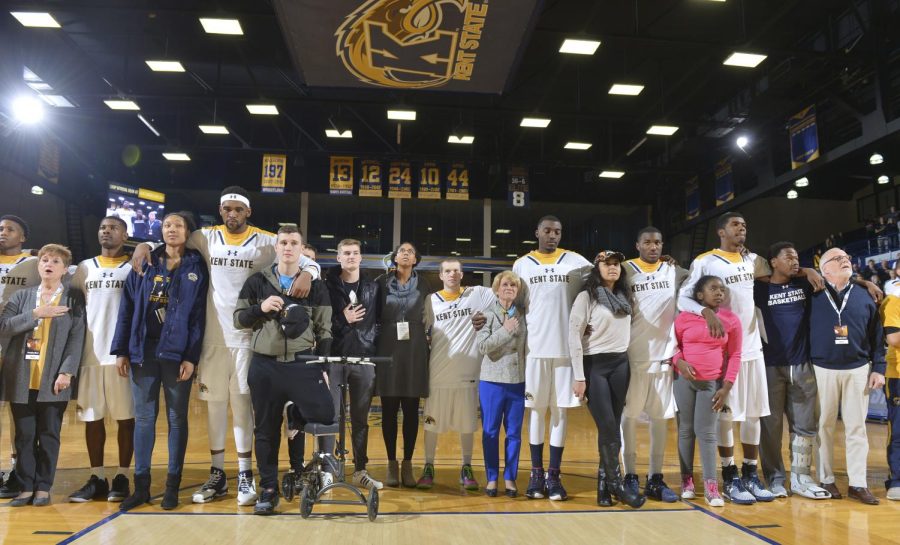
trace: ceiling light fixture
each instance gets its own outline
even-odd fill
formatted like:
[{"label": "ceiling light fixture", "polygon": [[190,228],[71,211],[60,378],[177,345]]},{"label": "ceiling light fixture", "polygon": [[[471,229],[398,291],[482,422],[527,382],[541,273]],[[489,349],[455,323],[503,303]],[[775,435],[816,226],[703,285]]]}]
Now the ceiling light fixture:
[{"label": "ceiling light fixture", "polygon": [[646,132],[646,134],[651,135],[655,135],[670,136],[674,134],[680,128],[676,126],[658,125],[652,125]]},{"label": "ceiling light fixture", "polygon": [[164,158],[170,161],[189,161],[191,160],[188,154],[184,153],[176,152],[164,152],[162,154]]},{"label": "ceiling light fixture", "polygon": [[27,125],[38,123],[44,118],[44,109],[43,105],[38,99],[33,96],[25,95],[15,99],[12,104],[12,110],[14,118],[20,123]]},{"label": "ceiling light fixture", "polygon": [[137,111],[141,109],[134,101],[128,100],[105,100],[104,102],[110,109],[119,111],[123,110],[130,111]]},{"label": "ceiling light fixture", "polygon": [[240,22],[236,19],[204,18],[199,18],[200,22],[206,32],[212,34],[237,35],[243,35],[243,31]]},{"label": "ceiling light fixture", "polygon": [[546,128],[550,124],[551,120],[548,118],[525,117],[521,120],[520,125],[521,127],[540,128]]},{"label": "ceiling light fixture", "polygon": [[883,163],[884,162],[884,158],[881,154],[876,152],[877,153],[874,153],[870,156],[869,161],[870,165],[879,165]]},{"label": "ceiling light fixture", "polygon": [[185,69],[179,61],[161,60],[146,60],[145,62],[152,71],[157,72],[185,72]]},{"label": "ceiling light fixture", "polygon": [[416,111],[412,110],[394,110],[392,109],[387,111],[387,118],[392,120],[405,121],[416,121]]},{"label": "ceiling light fixture", "polygon": [[582,142],[570,141],[565,144],[564,149],[581,150],[587,150],[592,147],[592,143]]},{"label": "ceiling light fixture", "polygon": [[882,175],[878,177],[877,182],[880,185],[884,185],[889,183],[890,182],[890,178],[886,175]]},{"label": "ceiling light fixture", "polygon": [[248,111],[252,114],[257,115],[278,115],[279,112],[276,106],[272,104],[247,104],[246,107]]},{"label": "ceiling light fixture", "polygon": [[348,129],[343,131],[336,129],[326,129],[325,132],[327,137],[332,138],[342,138],[349,139],[353,137],[352,131]]},{"label": "ceiling light fixture", "polygon": [[612,85],[607,94],[613,95],[636,96],[640,94],[644,88],[644,85],[625,84],[617,83]]},{"label": "ceiling light fixture", "polygon": [[72,108],[76,106],[65,97],[61,95],[43,95],[39,95],[42,100],[51,106],[55,107],[66,108]]},{"label": "ceiling light fixture", "polygon": [[798,197],[798,193],[796,190],[792,189],[787,192],[786,198],[791,200],[795,199]]},{"label": "ceiling light fixture", "polygon": [[512,231],[510,229],[500,228],[499,228],[495,230],[495,234],[508,234]]},{"label": "ceiling light fixture", "polygon": [[765,55],[742,52],[733,52],[728,58],[723,61],[723,65],[750,68],[754,68],[768,57]]},{"label": "ceiling light fixture", "polygon": [[474,136],[468,135],[460,136],[454,135],[450,135],[448,139],[448,143],[457,144],[472,144],[474,141]]},{"label": "ceiling light fixture", "polygon": [[156,136],[159,137],[160,133],[155,128],[143,115],[139,114],[137,114],[138,119]]},{"label": "ceiling light fixture", "polygon": [[205,134],[222,135],[226,135],[230,133],[226,126],[222,125],[198,125],[198,128]]},{"label": "ceiling light fixture", "polygon": [[809,181],[807,177],[802,177],[794,182],[794,186],[798,188],[801,188],[806,187],[809,185]]},{"label": "ceiling light fixture", "polygon": [[601,44],[601,41],[572,39],[565,39],[559,50],[560,53],[587,55],[593,55]]},{"label": "ceiling light fixture", "polygon": [[16,18],[24,27],[44,28],[60,28],[61,26],[53,17],[50,13],[44,12],[10,12],[12,16]]},{"label": "ceiling light fixture", "polygon": [[598,176],[599,178],[616,179],[620,179],[625,175],[625,171],[619,171],[605,170],[600,172]]}]

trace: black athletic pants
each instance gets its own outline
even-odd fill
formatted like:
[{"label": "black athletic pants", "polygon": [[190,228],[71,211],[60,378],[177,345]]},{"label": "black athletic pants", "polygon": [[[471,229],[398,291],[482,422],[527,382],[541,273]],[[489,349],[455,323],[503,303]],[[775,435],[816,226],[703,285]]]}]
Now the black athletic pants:
[{"label": "black athletic pants", "polygon": [[606,353],[604,354],[584,355],[583,362],[587,389],[588,407],[598,429],[598,446],[611,443],[621,444],[621,419],[630,379],[630,368],[627,353]]},{"label": "black athletic pants", "polygon": [[419,420],[418,415],[420,399],[416,397],[381,396],[382,410],[382,431],[388,460],[396,461],[396,446],[398,434],[398,415],[402,407],[403,419],[403,460],[411,460],[414,453],[419,426]]}]

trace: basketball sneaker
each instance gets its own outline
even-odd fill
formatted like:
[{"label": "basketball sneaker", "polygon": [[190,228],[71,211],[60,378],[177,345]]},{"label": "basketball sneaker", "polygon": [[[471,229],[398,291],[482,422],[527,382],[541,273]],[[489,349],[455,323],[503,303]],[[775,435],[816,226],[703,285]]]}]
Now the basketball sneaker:
[{"label": "basketball sneaker", "polygon": [[193,503],[207,503],[215,499],[223,496],[227,494],[228,490],[227,480],[225,472],[221,469],[215,467],[211,467],[208,479],[192,496]]}]

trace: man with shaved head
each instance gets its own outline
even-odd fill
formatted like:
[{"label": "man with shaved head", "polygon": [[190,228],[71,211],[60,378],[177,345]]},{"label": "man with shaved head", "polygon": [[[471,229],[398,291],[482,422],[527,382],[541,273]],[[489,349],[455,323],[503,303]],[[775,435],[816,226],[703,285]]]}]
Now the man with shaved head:
[{"label": "man with shaved head", "polygon": [[867,293],[851,282],[853,273],[850,255],[840,248],[830,248],[821,258],[821,269],[827,288],[812,296],[810,320],[810,358],[813,364],[818,388],[819,418],[818,438],[820,463],[818,469],[821,485],[835,500],[842,497],[835,483],[834,462],[834,435],[839,409],[845,430],[846,457],[849,482],[848,497],[873,506],[880,501],[867,489],[866,466],[869,447],[865,422],[868,409],[870,390],[884,386],[885,360],[884,338],[878,308]]}]

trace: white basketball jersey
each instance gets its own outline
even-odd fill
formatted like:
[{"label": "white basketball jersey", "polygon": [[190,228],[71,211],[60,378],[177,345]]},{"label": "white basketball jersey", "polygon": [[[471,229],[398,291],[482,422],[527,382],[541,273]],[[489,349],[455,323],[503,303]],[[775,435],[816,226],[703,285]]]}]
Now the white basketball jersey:
[{"label": "white basketball jersey", "polygon": [[642,362],[659,362],[670,358],[675,354],[676,345],[674,333],[674,323],[677,312],[677,282],[678,268],[661,261],[651,264],[639,259],[626,260],[622,267],[626,269],[626,281],[633,298],[633,312],[631,326],[631,338],[628,349],[629,361],[633,363]]},{"label": "white basketball jersey", "polygon": [[71,282],[71,288],[83,291],[85,297],[86,309],[86,333],[83,354],[82,366],[114,365],[117,357],[109,354],[126,278],[132,269],[129,255],[114,258],[107,258],[100,256],[83,261],[79,264]]},{"label": "white basketball jersey", "polygon": [[[252,331],[247,329],[237,330],[233,324],[233,315],[241,288],[250,276],[273,264],[276,258],[275,251],[276,234],[251,226],[239,235],[231,235],[223,224],[198,230],[191,234],[190,246],[201,252],[209,267],[210,278],[207,302],[207,311],[204,344],[237,348],[249,348]],[[301,255],[300,265],[305,271],[311,266],[315,268],[314,278],[318,277],[319,268],[313,261]]]},{"label": "white basketball jersey", "polygon": [[692,263],[689,277],[682,286],[679,295],[679,305],[681,309],[699,314],[703,307],[692,298],[693,289],[698,279],[705,275],[714,275],[722,280],[726,288],[726,295],[723,307],[731,311],[739,318],[743,329],[742,352],[741,361],[763,358],[760,331],[762,325],[755,308],[754,297],[754,281],[757,276],[766,276],[769,271],[764,259],[753,253],[745,255],[716,249],[697,256]]},{"label": "white basketball jersey", "polygon": [[0,312],[15,292],[25,288],[35,287],[41,282],[37,268],[37,259],[28,252],[23,252],[17,255],[11,256],[0,255]]},{"label": "white basketball jersey", "polygon": [[430,384],[431,388],[452,387],[477,383],[480,375],[482,357],[478,352],[476,340],[476,331],[471,322],[472,315],[489,309],[496,299],[491,289],[483,286],[475,286],[467,288],[457,295],[442,290],[432,294],[429,298],[430,309],[426,309],[426,327],[431,326],[431,348],[429,364],[430,374]]},{"label": "white basketball jersey", "polygon": [[577,253],[558,248],[554,253],[546,254],[534,251],[517,259],[512,270],[522,279],[526,297],[526,319],[528,326],[527,337],[528,357],[539,358],[569,358],[568,342],[569,314],[576,296],[583,286],[584,277],[589,273],[592,266],[584,257]]},{"label": "white basketball jersey", "polygon": [[884,293],[885,297],[893,295],[893,296],[900,297],[900,279],[895,279],[893,280],[888,280],[884,285]]}]

